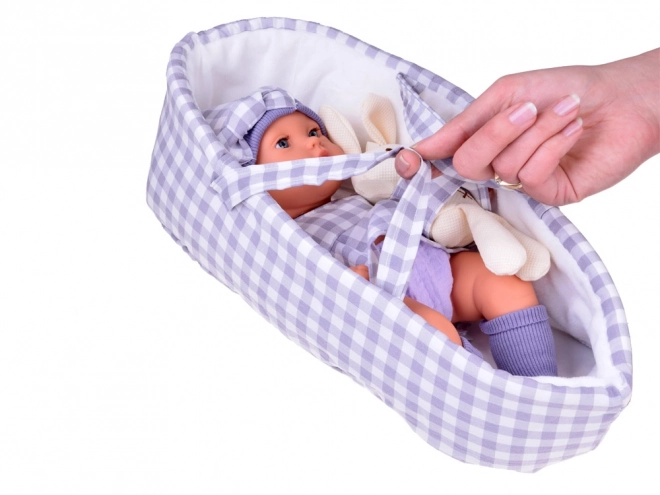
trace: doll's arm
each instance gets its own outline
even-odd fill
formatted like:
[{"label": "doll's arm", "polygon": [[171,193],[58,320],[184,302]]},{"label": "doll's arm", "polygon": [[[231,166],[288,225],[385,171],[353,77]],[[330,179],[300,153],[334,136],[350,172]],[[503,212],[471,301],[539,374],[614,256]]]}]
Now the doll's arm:
[{"label": "doll's arm", "polygon": [[350,269],[367,280],[369,280],[368,266],[364,265],[358,265],[356,266],[350,267]]}]

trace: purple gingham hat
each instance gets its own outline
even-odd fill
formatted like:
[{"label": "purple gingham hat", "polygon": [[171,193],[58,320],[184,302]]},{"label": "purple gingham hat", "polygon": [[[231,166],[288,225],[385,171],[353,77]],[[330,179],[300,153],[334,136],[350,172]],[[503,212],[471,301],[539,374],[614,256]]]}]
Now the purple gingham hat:
[{"label": "purple gingham hat", "polygon": [[244,97],[228,103],[220,104],[203,112],[203,116],[216,134],[220,142],[241,166],[251,165],[255,163],[260,142],[265,131],[277,118],[299,111],[318,123],[322,133],[327,137],[327,131],[321,119],[317,114],[294,98],[286,91],[278,87],[270,86],[264,86]]},{"label": "purple gingham hat", "polygon": [[[260,119],[244,137],[251,150],[253,155],[253,160],[243,165],[251,165],[255,163],[258,153],[260,142],[267,128],[276,120],[283,116],[288,115],[296,111],[300,112],[312,119],[318,124],[323,135],[327,136],[327,132],[323,123],[319,116],[313,111],[298,101],[294,99],[295,105],[288,107],[275,109],[266,111]],[[284,90],[278,90],[284,92]]]}]

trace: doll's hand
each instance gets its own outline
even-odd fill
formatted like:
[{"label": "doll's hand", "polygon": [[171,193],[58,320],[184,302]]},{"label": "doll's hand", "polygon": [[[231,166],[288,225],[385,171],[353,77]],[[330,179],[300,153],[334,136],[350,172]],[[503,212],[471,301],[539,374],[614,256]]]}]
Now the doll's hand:
[{"label": "doll's hand", "polygon": [[350,267],[350,269],[367,280],[369,280],[369,274],[368,267],[365,265],[356,265],[358,266]]},{"label": "doll's hand", "polygon": [[[419,142],[414,148],[426,159],[434,160],[453,156],[453,164],[460,175],[473,180],[493,179],[495,173],[505,182],[522,183],[524,192],[541,202],[552,205],[561,205],[576,202],[613,185],[631,173],[644,161],[660,151],[660,96],[658,72],[660,48],[638,56],[599,66],[578,66],[547,69],[506,76],[497,81],[466,109],[435,134]],[[400,176],[410,178],[419,169],[419,159],[414,153],[404,150],[397,156],[396,165]]]}]

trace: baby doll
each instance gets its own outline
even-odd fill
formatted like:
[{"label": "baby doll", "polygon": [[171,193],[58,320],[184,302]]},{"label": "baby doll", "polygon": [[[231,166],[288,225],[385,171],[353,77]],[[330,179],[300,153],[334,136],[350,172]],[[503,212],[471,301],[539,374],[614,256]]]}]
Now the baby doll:
[{"label": "baby doll", "polygon": [[[461,339],[452,322],[480,321],[480,328],[488,335],[492,353],[498,367],[513,374],[531,376],[557,374],[554,344],[545,307],[539,304],[533,286],[517,277],[496,275],[487,269],[478,253],[465,251],[451,255],[430,241],[422,240],[414,263],[404,303],[433,326],[448,336],[450,340],[472,352],[478,353],[467,341]],[[296,100],[295,107],[268,110],[244,137],[251,150],[253,158],[248,164],[260,164],[345,154],[342,149],[328,139],[325,127],[318,115]],[[329,180],[319,186],[305,185],[277,191],[269,191],[271,195],[287,214],[303,225],[309,214],[321,218],[347,200],[331,201],[342,181]],[[355,272],[368,279],[368,271],[365,263],[356,263],[349,267]],[[350,242],[325,246],[333,255],[337,251],[350,249]],[[371,205],[363,200],[369,206],[356,208],[355,215],[357,225]],[[351,258],[361,261],[358,255]],[[349,231],[344,238],[350,239]]]}]

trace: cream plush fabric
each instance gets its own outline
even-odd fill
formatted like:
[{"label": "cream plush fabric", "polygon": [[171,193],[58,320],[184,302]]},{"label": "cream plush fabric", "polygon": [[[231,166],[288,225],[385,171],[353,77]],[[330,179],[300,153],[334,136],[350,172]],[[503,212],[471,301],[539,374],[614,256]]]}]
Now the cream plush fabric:
[{"label": "cream plush fabric", "polygon": [[[548,249],[538,242],[518,231],[499,215],[484,209],[468,194],[459,191],[444,206],[433,221],[429,230],[431,239],[448,248],[460,248],[475,243],[488,269],[497,275],[516,275],[523,280],[534,281],[544,276],[550,268],[550,255]],[[382,151],[396,144],[396,120],[394,108],[388,99],[370,93],[361,105],[361,120],[371,140],[365,144],[365,152]],[[401,177],[396,173],[393,158],[384,161],[365,173],[352,178],[353,189],[373,204],[390,197]],[[361,153],[361,147],[355,131],[348,120],[337,110],[324,104],[318,112],[328,131],[329,137],[347,153]]]}]

